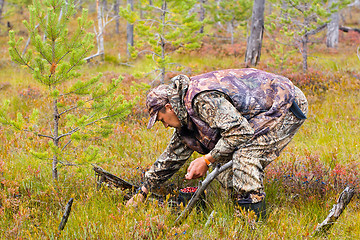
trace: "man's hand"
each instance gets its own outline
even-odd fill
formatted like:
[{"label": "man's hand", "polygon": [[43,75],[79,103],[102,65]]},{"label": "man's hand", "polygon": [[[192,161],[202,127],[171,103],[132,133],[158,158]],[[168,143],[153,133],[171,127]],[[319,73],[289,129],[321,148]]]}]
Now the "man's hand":
[{"label": "man's hand", "polygon": [[[145,200],[145,198],[143,194],[139,193],[135,194],[131,199],[130,198],[126,204],[126,207],[137,207],[139,203],[144,202]],[[147,194],[148,194],[148,190],[143,186],[142,187],[142,191],[146,193]]]},{"label": "man's hand", "polygon": [[185,176],[185,180],[186,178],[187,180],[199,178],[205,175],[209,167],[208,166],[204,158],[205,157],[200,157],[191,162],[188,168],[187,173]]}]

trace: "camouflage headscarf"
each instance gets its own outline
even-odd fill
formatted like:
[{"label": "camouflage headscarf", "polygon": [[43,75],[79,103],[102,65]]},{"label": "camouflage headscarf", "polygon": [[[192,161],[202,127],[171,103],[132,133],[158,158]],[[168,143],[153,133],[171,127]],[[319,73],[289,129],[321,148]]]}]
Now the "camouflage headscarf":
[{"label": "camouflage headscarf", "polygon": [[186,124],[187,120],[187,113],[184,104],[184,96],[186,93],[189,83],[189,78],[184,75],[179,75],[171,79],[171,85],[160,85],[149,92],[147,96],[146,103],[150,117],[147,128],[151,128],[155,124],[157,117],[159,111],[168,103],[170,103],[175,113],[179,119],[182,125]]},{"label": "camouflage headscarf", "polygon": [[189,78],[185,75],[179,75],[171,79],[170,90],[169,88],[168,98],[171,105],[175,113],[179,119],[182,125],[186,124],[187,122],[187,118],[188,114],[184,105],[184,97],[187,91],[189,84]]}]

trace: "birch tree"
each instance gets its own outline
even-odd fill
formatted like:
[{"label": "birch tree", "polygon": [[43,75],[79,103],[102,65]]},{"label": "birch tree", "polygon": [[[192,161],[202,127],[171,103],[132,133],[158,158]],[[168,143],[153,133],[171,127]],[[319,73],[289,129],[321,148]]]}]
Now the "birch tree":
[{"label": "birch tree", "polygon": [[111,5],[110,9],[108,8],[107,1],[104,1],[100,2],[100,0],[96,0],[97,23],[97,26],[93,28],[95,33],[97,44],[97,52],[94,54],[86,58],[85,60],[89,60],[96,57],[100,56],[104,61],[105,57],[105,50],[104,39],[105,29],[107,25],[113,21],[113,20],[118,19],[118,15],[116,15],[112,14],[113,10],[113,8],[117,5],[115,4]]},{"label": "birch tree", "polygon": [[[12,61],[27,68],[33,74],[33,79],[47,88],[46,101],[48,105],[42,113],[37,108],[25,119],[22,113],[18,114],[17,119],[11,119],[7,114],[7,109],[12,102],[6,101],[0,108],[0,123],[15,127],[16,130],[32,133],[36,137],[49,139],[48,146],[45,151],[30,151],[34,156],[46,160],[52,160],[52,178],[58,180],[58,164],[67,165],[87,162],[93,160],[97,155],[97,149],[93,146],[86,144],[83,149],[76,148],[82,140],[86,141],[92,134],[99,134],[104,137],[108,136],[111,132],[112,125],[107,120],[121,120],[129,113],[132,106],[137,100],[125,101],[124,96],[115,92],[121,85],[121,79],[114,79],[106,85],[100,81],[101,74],[95,76],[90,79],[80,80],[81,75],[78,71],[79,67],[85,62],[84,57],[90,53],[94,46],[93,41],[94,35],[86,31],[93,23],[87,19],[87,10],[83,8],[82,15],[77,20],[77,28],[72,32],[66,29],[76,12],[73,1],[55,0],[34,1],[33,5],[29,7],[30,15],[29,21],[23,21],[31,37],[31,43],[28,51],[22,55],[20,50],[22,39],[16,40],[14,31],[10,31],[9,50]],[[44,32],[48,36],[45,40],[41,37]],[[42,124],[44,127],[35,127]],[[41,121],[38,119],[41,114]]]},{"label": "birch tree", "polygon": [[251,30],[250,35],[247,42],[247,47],[245,56],[245,60],[246,66],[253,65],[255,66],[260,60],[261,51],[263,35],[264,27],[264,18],[265,0],[255,0],[254,2],[252,15],[251,20]]}]

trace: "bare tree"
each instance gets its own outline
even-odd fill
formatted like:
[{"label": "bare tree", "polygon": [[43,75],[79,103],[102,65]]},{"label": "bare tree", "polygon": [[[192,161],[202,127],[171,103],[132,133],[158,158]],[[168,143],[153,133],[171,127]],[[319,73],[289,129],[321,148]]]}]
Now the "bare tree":
[{"label": "bare tree", "polygon": [[[119,16],[119,7],[120,5],[119,0],[115,0],[114,11],[115,16]],[[116,24],[115,28],[116,34],[119,34],[119,26],[120,28],[119,18],[116,18]]]},{"label": "bare tree", "polygon": [[102,3],[104,12],[107,12],[108,11],[108,7],[107,0],[102,0]]},{"label": "bare tree", "polygon": [[97,16],[97,28],[94,27],[94,31],[96,36],[97,44],[97,53],[89,57],[85,58],[85,60],[89,60],[95,57],[100,56],[101,56],[103,60],[105,55],[104,40],[104,35],[106,26],[111,22],[116,19],[120,17],[117,15],[109,14],[113,11],[114,3],[111,7],[107,12],[104,11],[103,4],[100,3],[100,0],[96,0]]},{"label": "bare tree", "polygon": [[103,16],[104,10],[102,6],[101,8],[100,1],[101,0],[97,0],[96,3],[97,13],[98,27],[98,31],[96,35],[97,39],[98,50],[98,54],[102,55],[103,58],[105,53],[104,48],[104,29]]},{"label": "bare tree", "polygon": [[247,47],[245,56],[245,60],[246,66],[253,65],[255,66],[259,61],[260,59],[262,43],[264,26],[264,18],[265,0],[255,0],[254,2],[252,15],[251,22],[251,32],[247,42]]},{"label": "bare tree", "polygon": [[5,0],[0,0],[0,22],[1,24],[3,10],[4,6]]},{"label": "bare tree", "polygon": [[[207,0],[200,0],[200,16],[199,18],[200,22],[203,22],[205,18],[205,11],[204,4],[205,4]],[[202,25],[199,31],[199,33],[204,33],[204,25]]]},{"label": "bare tree", "polygon": [[[340,17],[337,5],[335,8],[335,12],[332,13],[330,17],[330,21],[327,25],[327,36],[326,41],[327,47],[331,48],[335,48],[338,46],[339,36],[339,23]],[[330,3],[330,6],[334,4],[334,5],[337,4],[338,0],[330,0],[329,5]]]},{"label": "bare tree", "polygon": [[[132,24],[128,21],[127,24],[127,54],[129,58],[131,56],[129,48],[134,46],[134,25]],[[130,5],[130,8],[132,12],[134,9],[134,0],[127,0],[127,4]]]}]

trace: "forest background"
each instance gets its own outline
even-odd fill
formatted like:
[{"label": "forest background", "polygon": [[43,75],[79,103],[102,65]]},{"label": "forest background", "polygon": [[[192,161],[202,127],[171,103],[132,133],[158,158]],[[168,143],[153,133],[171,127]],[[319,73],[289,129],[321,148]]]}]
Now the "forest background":
[{"label": "forest background", "polygon": [[[360,234],[359,193],[359,171],[360,65],[360,9],[358,1],[342,1],[336,6],[333,1],[166,1],[97,1],[77,1],[72,13],[69,5],[61,11],[45,12],[43,25],[31,20],[30,0],[1,0],[0,5],[0,122],[0,239],[179,239],[306,239],[311,237],[318,223],[325,218],[342,190],[347,186],[353,187],[357,193],[339,220],[322,239],[357,239]],[[203,211],[194,211],[181,226],[172,226],[179,212],[150,199],[137,209],[124,207],[125,192],[111,188],[97,189],[92,163],[135,184],[141,184],[144,173],[164,150],[172,133],[158,124],[150,130],[146,129],[148,115],[144,103],[147,90],[180,74],[195,75],[219,69],[254,67],[286,76],[304,91],[309,101],[309,113],[307,121],[280,157],[267,168],[265,182],[269,219],[262,223],[254,223],[252,214],[237,216],[229,199],[216,183],[212,184],[206,195],[207,208]],[[67,34],[79,33],[78,37],[66,39],[75,45],[69,57],[43,63],[47,56],[46,43],[53,36],[42,28],[58,21],[62,22],[53,29],[63,30],[60,40]],[[252,24],[256,20],[252,11],[257,4],[264,6],[264,27],[261,39],[261,56],[254,62],[246,61]],[[197,181],[183,181],[186,165],[161,190],[176,196],[180,188],[197,185]],[[74,199],[71,214],[65,227],[61,232],[58,226],[70,197]],[[338,22],[335,39],[330,41],[329,30],[335,18]],[[25,61],[15,57],[12,49],[17,49]],[[77,23],[84,27],[80,32],[76,32]],[[214,209],[216,213],[213,218],[208,217]],[[16,44],[20,36],[25,40]],[[30,25],[21,23],[25,18]],[[74,114],[68,114],[74,108]]]}]

